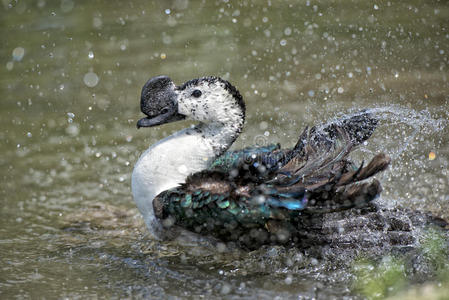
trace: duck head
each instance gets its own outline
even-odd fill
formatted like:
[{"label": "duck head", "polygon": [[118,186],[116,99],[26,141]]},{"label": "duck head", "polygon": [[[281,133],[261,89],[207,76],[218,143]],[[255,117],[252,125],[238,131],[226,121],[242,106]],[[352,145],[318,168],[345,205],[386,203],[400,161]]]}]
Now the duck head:
[{"label": "duck head", "polygon": [[149,79],[142,89],[141,98],[141,110],[147,117],[140,119],[137,123],[137,128],[144,127],[151,127],[180,120],[187,119],[199,121],[203,123],[211,123],[215,122],[224,123],[232,119],[233,120],[238,117],[243,121],[245,116],[245,105],[238,90],[227,81],[217,77],[205,77],[188,81],[180,86],[176,86],[170,78],[166,76],[159,76]]}]

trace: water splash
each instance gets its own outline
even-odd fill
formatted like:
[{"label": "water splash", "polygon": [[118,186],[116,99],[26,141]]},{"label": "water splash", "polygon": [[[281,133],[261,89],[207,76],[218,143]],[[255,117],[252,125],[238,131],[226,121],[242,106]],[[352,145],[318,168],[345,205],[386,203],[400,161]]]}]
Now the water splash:
[{"label": "water splash", "polygon": [[373,113],[380,122],[379,131],[383,133],[386,144],[382,143],[382,148],[388,151],[392,159],[398,159],[405,151],[412,151],[416,149],[415,145],[420,142],[427,141],[436,134],[441,132],[448,127],[449,120],[447,119],[433,117],[431,112],[427,109],[420,111],[395,105],[386,106],[369,109],[366,111]]},{"label": "water splash", "polygon": [[[401,205],[420,210],[429,210],[442,216],[449,216],[449,205],[448,201],[449,187],[448,181],[449,151],[449,112],[440,108],[426,109],[421,110],[397,105],[388,105],[365,109],[371,113],[380,121],[372,137],[351,154],[351,158],[356,161],[361,161],[381,152],[385,153],[392,158],[392,163],[389,169],[380,176],[376,176],[382,181],[384,191],[379,202],[388,207],[394,207]],[[360,108],[353,108],[347,112],[336,115],[334,119],[318,127],[324,127],[342,118],[347,118],[360,113]]]}]

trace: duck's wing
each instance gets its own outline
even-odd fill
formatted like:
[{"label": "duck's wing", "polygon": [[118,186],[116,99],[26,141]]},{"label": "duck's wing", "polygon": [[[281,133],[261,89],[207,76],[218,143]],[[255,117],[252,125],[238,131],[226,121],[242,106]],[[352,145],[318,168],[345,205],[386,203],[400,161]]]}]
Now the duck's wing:
[{"label": "duck's wing", "polygon": [[354,207],[362,207],[374,198],[379,192],[376,183],[356,188],[351,188],[336,192],[333,196],[325,199],[318,190],[308,191],[303,188],[286,189],[282,186],[266,183],[241,185],[229,178],[228,174],[215,171],[204,171],[190,175],[184,185],[160,193],[153,201],[154,213],[168,230],[173,224],[203,235],[211,235],[222,240],[235,242],[244,247],[254,249],[263,244],[292,242],[301,243],[308,226],[310,217],[320,215],[326,212],[333,212]]},{"label": "duck's wing", "polygon": [[289,155],[292,151],[291,149],[281,149],[280,144],[271,144],[271,145],[256,147],[250,147],[238,150],[228,151],[223,154],[214,161],[208,169],[210,171],[215,171],[227,173],[243,182],[256,182],[260,183],[269,178],[280,168],[286,164],[290,158]]},{"label": "duck's wing", "polygon": [[290,227],[292,218],[299,217],[300,211],[306,207],[307,201],[305,190],[299,191],[281,193],[277,191],[275,186],[264,184],[258,185],[254,184],[240,185],[226,174],[222,172],[206,170],[192,175],[187,178],[186,183],[178,187],[160,193],[153,201],[155,215],[163,221],[164,226],[171,226],[175,224],[204,235],[210,234],[227,241],[239,241],[252,230],[256,230],[253,234],[262,234],[268,236],[267,226],[274,220],[284,223]]},{"label": "duck's wing", "polygon": [[292,158],[276,172],[275,177],[267,183],[276,185],[278,190],[282,192],[307,189],[309,198],[308,210],[325,212],[343,208],[362,207],[378,196],[381,191],[381,187],[378,181],[358,183],[387,168],[391,160],[386,154],[378,154],[365,166],[363,162],[360,166],[354,165],[348,158],[349,153],[358,145],[370,137],[377,124],[377,120],[368,112],[362,112],[353,116],[328,125],[305,130],[293,150]]},{"label": "duck's wing", "polygon": [[[345,151],[338,156],[334,157],[334,161],[344,159],[350,151],[370,137],[377,125],[378,121],[368,111],[362,111],[351,116],[337,120],[333,122],[305,129],[299,138],[297,144],[291,149],[281,149],[280,144],[272,144],[267,146],[257,147],[249,147],[244,149],[233,151],[228,151],[216,159],[207,170],[228,173],[236,180],[243,184],[251,182],[256,183],[261,183],[270,179],[279,174],[291,174],[293,169],[302,167],[297,164],[308,162],[307,168],[312,170],[319,171],[319,167],[324,162],[332,164],[329,158],[340,150],[345,148]],[[301,170],[305,172],[306,168]]]}]

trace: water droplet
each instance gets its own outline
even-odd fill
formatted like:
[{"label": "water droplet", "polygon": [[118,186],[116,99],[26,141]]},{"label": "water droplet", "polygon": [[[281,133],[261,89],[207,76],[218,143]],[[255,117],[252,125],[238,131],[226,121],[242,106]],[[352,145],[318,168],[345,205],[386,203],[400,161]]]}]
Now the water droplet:
[{"label": "water droplet", "polygon": [[165,14],[169,15],[171,12],[171,10],[169,9],[165,9]]},{"label": "water droplet", "polygon": [[28,138],[31,138],[32,137],[32,133],[31,132],[27,132],[27,134],[26,134]]},{"label": "water droplet", "polygon": [[293,30],[289,27],[288,27],[284,29],[284,34],[288,36],[291,35],[292,31]]},{"label": "water droplet", "polygon": [[21,61],[23,58],[25,53],[25,49],[22,47],[17,47],[13,50],[12,54],[13,60],[17,61]]},{"label": "water droplet", "polygon": [[226,245],[227,244],[222,243],[218,243],[216,246],[217,251],[221,253],[225,252],[227,248]]},{"label": "water droplet", "polygon": [[221,294],[225,295],[230,293],[231,291],[231,286],[225,283],[224,283],[222,287],[220,293],[221,291]]},{"label": "water droplet", "polygon": [[172,27],[176,26],[178,22],[177,21],[175,17],[169,16],[167,19],[167,25],[171,27]]},{"label": "water droplet", "polygon": [[61,6],[61,11],[65,13],[69,12],[73,9],[74,5],[74,2],[71,0],[62,0],[61,4],[60,8]]},{"label": "water droplet", "polygon": [[308,93],[309,96],[312,97],[316,94],[315,93],[313,90],[309,90]]},{"label": "water droplet", "polygon": [[14,65],[15,64],[11,61],[9,61],[8,63],[7,61],[6,68],[9,72],[10,71],[13,69]]},{"label": "water droplet", "polygon": [[171,44],[172,43],[172,39],[170,35],[168,35],[165,33],[163,33],[162,38],[162,42],[167,45]]},{"label": "water droplet", "polygon": [[380,7],[376,4],[373,5],[375,6],[373,6],[375,10],[378,10],[379,8]]},{"label": "water droplet", "polygon": [[85,84],[89,87],[94,87],[98,84],[99,80],[99,77],[93,72],[89,72],[85,74],[83,80]]},{"label": "water droplet", "polygon": [[76,136],[78,135],[80,130],[79,129],[78,125],[74,124],[70,124],[66,129],[66,133],[71,136]]},{"label": "water droplet", "polygon": [[75,116],[75,114],[71,112],[68,112],[67,115],[69,118],[74,118]]},{"label": "water droplet", "polygon": [[186,174],[188,171],[187,167],[184,165],[182,165],[178,167],[178,172],[182,174]]},{"label": "water droplet", "polygon": [[254,203],[259,205],[263,204],[266,200],[265,196],[261,195],[254,197],[252,200]]},{"label": "water droplet", "polygon": [[37,2],[37,6],[40,8],[46,7],[45,6],[46,2],[44,1],[46,0],[40,0]]},{"label": "water droplet", "polygon": [[88,52],[88,57],[89,59],[93,59],[94,57],[94,53],[91,51]]},{"label": "water droplet", "polygon": [[165,53],[161,53],[160,56],[160,57],[162,60],[166,59],[166,54]]},{"label": "water droplet", "polygon": [[337,90],[338,93],[341,94],[344,92],[344,88],[343,87],[339,87]]},{"label": "water droplet", "polygon": [[284,39],[283,38],[280,42],[281,47],[282,46],[285,46],[287,43],[288,42]]},{"label": "water droplet", "polygon": [[92,23],[94,28],[99,29],[102,27],[102,19],[99,17],[94,17]]},{"label": "water droplet", "polygon": [[259,126],[261,130],[264,130],[268,128],[268,123],[265,121],[261,121],[263,122],[260,122]]}]

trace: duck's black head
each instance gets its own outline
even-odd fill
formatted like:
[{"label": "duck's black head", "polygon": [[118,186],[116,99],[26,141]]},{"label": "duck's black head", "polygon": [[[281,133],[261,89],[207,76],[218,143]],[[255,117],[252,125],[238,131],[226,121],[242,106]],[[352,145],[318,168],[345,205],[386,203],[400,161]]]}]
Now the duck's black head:
[{"label": "duck's black head", "polygon": [[140,119],[137,123],[137,128],[144,127],[151,127],[184,119],[186,117],[178,113],[177,99],[177,95],[175,91],[175,86],[171,79],[166,76],[158,76],[149,79],[142,89],[141,96],[141,111],[148,117]]},{"label": "duck's black head", "polygon": [[211,122],[217,122],[221,124],[228,122],[233,122],[242,127],[245,116],[245,105],[241,96],[237,89],[227,81],[217,77],[204,77],[188,81],[180,86],[176,86],[170,78],[166,76],[158,76],[152,78],[143,86],[141,97],[141,111],[148,116],[138,121],[137,127],[150,127],[185,119],[185,118],[206,123]]}]

